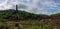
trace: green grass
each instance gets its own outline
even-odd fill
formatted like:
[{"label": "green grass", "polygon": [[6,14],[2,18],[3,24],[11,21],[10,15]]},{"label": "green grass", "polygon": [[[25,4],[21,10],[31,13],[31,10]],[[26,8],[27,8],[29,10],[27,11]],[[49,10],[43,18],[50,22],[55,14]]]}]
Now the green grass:
[{"label": "green grass", "polygon": [[[38,22],[40,21],[34,21],[36,22],[32,21],[34,22],[30,21],[20,21],[19,24],[21,24],[23,29],[57,29],[57,27],[50,25],[44,25],[42,26],[41,24],[40,26]],[[15,22],[9,21],[7,22],[7,26],[9,29],[13,29],[14,23]],[[3,26],[5,25],[1,22],[0,23],[0,28]],[[31,24],[32,24],[32,25],[31,26]]]},{"label": "green grass", "polygon": [[25,28],[24,26],[23,29],[40,29],[40,26],[27,26],[27,24]]},{"label": "green grass", "polygon": [[56,27],[48,25],[41,26],[35,25],[31,25],[33,26],[29,25],[31,26],[27,25],[29,26],[25,25],[27,26],[22,28],[25,29],[58,29]]}]

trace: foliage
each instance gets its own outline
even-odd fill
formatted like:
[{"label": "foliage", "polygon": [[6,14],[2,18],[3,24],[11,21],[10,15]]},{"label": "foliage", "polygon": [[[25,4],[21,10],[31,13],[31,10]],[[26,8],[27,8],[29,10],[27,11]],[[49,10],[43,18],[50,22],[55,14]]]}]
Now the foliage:
[{"label": "foliage", "polygon": [[24,11],[20,11],[20,9],[17,13],[14,9],[8,9],[10,10],[6,10],[0,11],[0,18],[3,19],[9,19],[9,16],[10,18],[13,14],[15,17],[19,16],[17,17],[21,19],[22,18],[26,20],[31,19],[39,19],[39,20],[46,17],[42,17],[44,16],[48,17],[48,15],[40,14],[39,15],[37,14],[29,13]]}]

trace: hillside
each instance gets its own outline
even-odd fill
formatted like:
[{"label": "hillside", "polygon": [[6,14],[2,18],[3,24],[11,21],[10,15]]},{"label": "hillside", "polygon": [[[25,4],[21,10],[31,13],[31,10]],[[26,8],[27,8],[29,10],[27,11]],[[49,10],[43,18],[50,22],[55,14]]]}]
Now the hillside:
[{"label": "hillside", "polygon": [[[53,14],[49,16],[49,15],[45,15],[45,14],[34,14],[34,13],[29,13],[24,11],[20,11],[20,10],[17,13],[16,10],[13,9],[5,10],[3,11],[2,10],[0,11],[0,20],[9,20],[9,21],[16,21],[16,20],[18,21],[18,20],[39,20],[42,24],[43,22],[48,22],[49,19],[51,19],[51,22],[55,22],[56,23],[59,22],[60,19],[60,13],[57,14]],[[17,19],[19,19],[17,20]],[[56,22],[56,21],[58,21]]]},{"label": "hillside", "polygon": [[[16,21],[20,20],[19,23],[20,24],[22,24],[24,29],[25,25],[27,29],[28,26],[30,27],[34,26],[36,28],[37,25],[39,28],[40,29],[40,28],[43,24],[43,26],[45,25],[46,26],[48,23],[50,26],[50,27],[48,26],[47,25],[48,29],[51,27],[54,28],[52,27],[55,26],[60,29],[60,13],[56,14],[49,15],[41,14],[36,14],[23,11],[20,11],[20,9],[17,13],[16,10],[12,9],[7,9],[9,10],[0,10],[0,22],[4,22],[3,23],[6,21],[9,23],[7,23],[9,28],[10,28],[10,26],[14,27],[13,26],[15,22],[13,21]],[[2,24],[2,26],[5,25],[1,23],[0,24]],[[19,20],[17,20],[17,19],[18,19]],[[2,20],[3,21],[1,21],[1,20]],[[11,25],[11,24],[12,24],[13,25]],[[30,25],[31,26],[29,26],[29,25]],[[45,28],[46,28],[47,27],[45,27]],[[51,25],[52,25],[52,26],[51,26]],[[43,27],[42,27],[42,28],[43,28]]]},{"label": "hillside", "polygon": [[60,13],[58,13],[50,15],[53,19],[60,19]]},{"label": "hillside", "polygon": [[[1,9],[0,14],[0,19],[9,19],[14,20],[14,17],[16,19],[18,15],[18,19],[23,20],[29,20],[27,19],[34,20],[32,19],[36,20],[47,19],[45,18],[49,16],[47,15],[41,14],[37,14],[29,13],[24,11],[20,11],[20,10],[16,13],[14,9],[8,9],[10,10],[6,10],[2,11]],[[13,16],[13,17],[12,18],[12,16]]]}]

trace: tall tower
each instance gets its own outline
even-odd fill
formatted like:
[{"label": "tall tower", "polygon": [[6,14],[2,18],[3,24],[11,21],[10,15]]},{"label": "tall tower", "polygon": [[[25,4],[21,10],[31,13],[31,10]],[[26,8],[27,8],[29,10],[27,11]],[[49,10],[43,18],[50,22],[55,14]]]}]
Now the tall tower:
[{"label": "tall tower", "polygon": [[18,5],[16,5],[16,12],[18,12]]},{"label": "tall tower", "polygon": [[[19,21],[18,16],[18,14],[15,16],[17,16],[16,19],[15,27],[13,28],[18,29],[22,29],[22,28],[19,24],[20,19]],[[16,5],[16,13],[18,13],[18,9],[18,5]]]},{"label": "tall tower", "polygon": [[18,5],[16,5],[16,17],[17,15],[16,20],[17,18],[16,22],[18,22],[19,21],[18,16],[17,12],[18,14]]}]

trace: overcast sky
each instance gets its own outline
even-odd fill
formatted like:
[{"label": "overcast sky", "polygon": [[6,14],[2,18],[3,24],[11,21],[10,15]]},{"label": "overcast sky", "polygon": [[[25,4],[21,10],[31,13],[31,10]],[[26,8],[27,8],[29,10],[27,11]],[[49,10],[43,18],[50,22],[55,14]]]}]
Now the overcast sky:
[{"label": "overcast sky", "polygon": [[51,14],[60,13],[60,0],[0,0],[0,10],[11,9],[15,9],[15,7],[16,3],[19,7],[19,10],[27,11],[28,12],[32,12],[38,14]]}]

